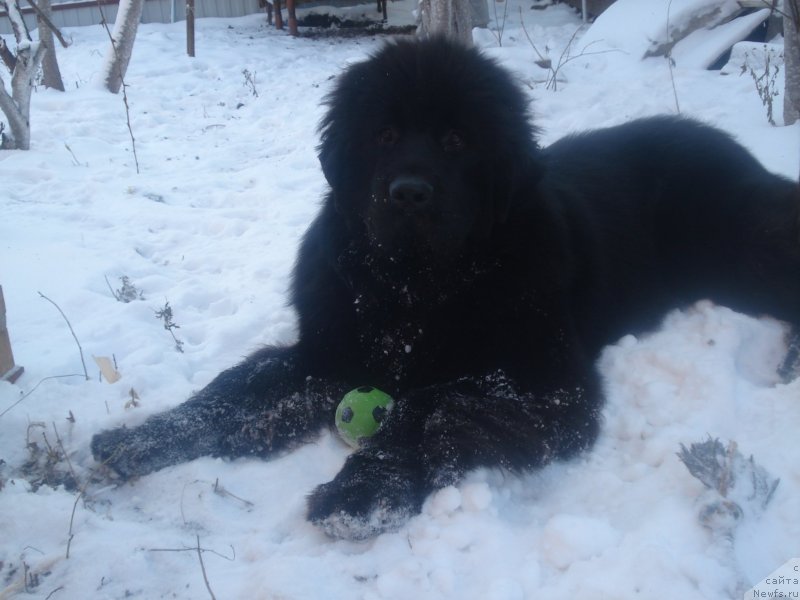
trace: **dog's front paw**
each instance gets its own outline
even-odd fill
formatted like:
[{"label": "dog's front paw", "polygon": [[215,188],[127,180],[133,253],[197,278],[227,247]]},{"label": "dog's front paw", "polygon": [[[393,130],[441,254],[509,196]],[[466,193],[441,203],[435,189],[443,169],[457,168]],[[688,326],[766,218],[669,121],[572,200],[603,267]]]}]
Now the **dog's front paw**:
[{"label": "dog's front paw", "polygon": [[92,438],[91,445],[92,454],[97,462],[114,472],[124,479],[128,479],[154,470],[149,464],[147,457],[147,441],[138,439],[134,430],[124,427],[103,431],[97,434]]},{"label": "dog's front paw", "polygon": [[396,531],[413,516],[419,512],[425,495],[414,468],[408,468],[391,457],[383,454],[369,455],[358,453],[350,457],[341,471],[331,482],[318,486],[308,499],[308,519],[331,537],[352,540],[365,540],[384,532]]}]

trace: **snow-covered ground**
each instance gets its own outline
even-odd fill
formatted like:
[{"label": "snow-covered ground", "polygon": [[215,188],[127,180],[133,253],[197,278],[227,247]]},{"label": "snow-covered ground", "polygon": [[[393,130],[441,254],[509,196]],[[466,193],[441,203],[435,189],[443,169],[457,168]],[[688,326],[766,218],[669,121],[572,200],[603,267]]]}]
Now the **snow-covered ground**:
[{"label": "snow-covered ground", "polygon": [[[122,98],[99,89],[108,36],[100,27],[70,29],[73,46],[58,53],[67,93],[38,89],[32,104],[32,151],[0,153],[0,274],[16,360],[26,371],[16,385],[0,385],[0,598],[209,598],[207,584],[218,598],[311,599],[466,599],[575,598],[721,599],[735,596],[800,552],[800,380],[780,385],[772,374],[784,351],[781,326],[705,304],[669,315],[662,330],[640,338],[627,337],[606,351],[600,362],[609,389],[603,431],[597,446],[583,457],[521,477],[493,471],[473,472],[462,485],[437,492],[405,529],[362,544],[330,540],[304,520],[304,495],[336,473],[349,449],[332,434],[275,461],[204,459],[162,470],[125,486],[92,482],[84,492],[33,485],[40,472],[22,467],[34,453],[46,464],[47,444],[70,457],[56,466],[62,473],[73,469],[82,488],[94,463],[87,448],[92,434],[171,407],[263,343],[290,343],[295,337],[294,314],[285,306],[288,278],[298,240],[317,209],[325,184],[314,153],[320,101],[341,69],[379,46],[380,38],[291,38],[266,26],[263,15],[197,22],[197,58],[185,57],[183,24],[141,26],[127,78],[131,120],[141,172],[136,175]],[[677,110],[667,62],[613,51],[572,61],[561,70],[558,91],[549,90],[519,19],[540,51],[558,59],[581,20],[562,5],[531,11],[528,0],[498,4],[494,31],[475,30],[476,43],[516,73],[528,91],[545,144],[569,132]],[[731,132],[773,171],[796,178],[800,163],[799,127],[770,127],[750,75],[732,67],[727,76],[677,65],[674,76],[680,110]],[[711,498],[675,456],[681,445],[705,440],[709,436],[731,441],[781,481],[763,515],[747,508],[732,538],[704,528],[697,517]],[[45,378],[82,372],[78,348],[58,311],[37,292],[59,303],[82,345],[91,377]],[[113,385],[100,380],[92,356],[114,356],[122,379]],[[116,289],[124,275],[144,294],[141,300],[117,302],[104,278]],[[154,314],[169,302],[183,353]],[[622,20],[618,25],[628,36],[640,23]],[[397,19],[407,5],[389,4]],[[508,7],[500,46],[497,30]],[[130,406],[132,388],[139,406]]]}]

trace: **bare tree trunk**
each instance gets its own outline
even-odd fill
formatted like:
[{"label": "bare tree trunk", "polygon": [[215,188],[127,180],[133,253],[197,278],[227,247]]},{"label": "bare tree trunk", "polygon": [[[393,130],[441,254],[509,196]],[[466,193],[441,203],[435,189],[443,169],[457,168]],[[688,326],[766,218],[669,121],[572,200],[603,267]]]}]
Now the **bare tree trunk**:
[{"label": "bare tree trunk", "polygon": [[[57,60],[54,36],[49,24],[37,12],[37,24],[40,43],[44,44],[46,48],[42,63],[42,69],[43,73],[42,82],[47,88],[55,89],[61,91],[65,91],[64,85]],[[37,5],[41,12],[52,22],[51,0],[38,0]]]},{"label": "bare tree trunk", "polygon": [[30,101],[35,77],[42,59],[45,49],[42,44],[33,44],[19,49],[16,59],[16,64],[12,77],[11,86],[12,92],[9,96],[1,79],[0,82],[0,108],[5,114],[8,120],[11,131],[11,135],[4,140],[3,147],[7,149],[12,148],[26,150],[30,149]]},{"label": "bare tree trunk", "polygon": [[800,0],[785,0],[783,13],[784,36],[785,83],[784,98],[784,112],[783,116],[785,125],[791,125],[800,118]]},{"label": "bare tree trunk", "polygon": [[6,11],[16,38],[18,47],[11,78],[11,95],[7,92],[4,82],[0,78],[0,108],[7,118],[10,129],[10,135],[3,134],[0,146],[4,149],[15,149],[28,150],[30,146],[30,100],[35,78],[42,60],[45,49],[44,44],[32,42],[17,3],[13,0],[0,0],[0,4]]},{"label": "bare tree trunk", "polygon": [[120,0],[112,38],[112,46],[107,56],[104,79],[105,85],[112,93],[119,93],[131,56],[136,35],[144,4],[144,0]]},{"label": "bare tree trunk", "polygon": [[435,35],[442,35],[460,42],[468,46],[472,46],[472,22],[470,4],[469,0],[420,0],[420,28],[422,35],[428,36]]}]

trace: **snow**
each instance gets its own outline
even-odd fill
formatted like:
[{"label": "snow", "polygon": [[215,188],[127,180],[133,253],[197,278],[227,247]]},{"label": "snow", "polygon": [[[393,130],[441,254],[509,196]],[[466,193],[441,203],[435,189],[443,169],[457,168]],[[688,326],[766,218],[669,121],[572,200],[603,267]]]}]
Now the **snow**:
[{"label": "snow", "polygon": [[[315,154],[319,103],[342,68],[380,46],[380,38],[291,38],[254,17],[197,21],[197,59],[185,57],[183,25],[141,25],[126,79],[141,174],[136,176],[122,99],[101,90],[102,64],[109,39],[101,27],[68,29],[74,45],[58,52],[67,93],[38,89],[32,100],[32,150],[0,153],[0,271],[16,362],[26,368],[17,384],[0,383],[0,587],[0,598],[30,589],[32,598],[207,598],[203,568],[216,598],[364,599],[671,598],[734,598],[798,554],[800,478],[800,379],[784,385],[773,376],[784,351],[782,326],[705,303],[668,315],[661,330],[638,338],[629,335],[607,349],[599,362],[608,393],[601,437],[591,453],[523,476],[483,469],[429,497],[421,513],[400,530],[366,542],[333,541],[304,520],[304,498],[313,487],[332,478],[348,455],[346,444],[330,434],[274,461],[198,459],[122,485],[90,484],[82,497],[62,486],[33,488],[34,474],[23,473],[31,442],[56,446],[56,429],[81,485],[93,464],[88,448],[92,434],[174,406],[248,352],[265,343],[291,343],[296,334],[294,315],[285,303],[288,279],[298,240],[318,208],[325,185]],[[475,31],[477,45],[515,72],[528,91],[546,144],[569,132],[676,110],[668,68],[663,59],[636,60],[621,52],[591,55],[562,67],[558,92],[550,91],[519,23],[556,62],[581,20],[562,4],[537,11],[511,0],[500,45],[496,31]],[[799,127],[770,127],[750,76],[732,67],[728,76],[680,65],[673,72],[682,112],[730,131],[773,171],[796,178],[800,161]],[[706,491],[675,455],[681,447],[710,437],[731,441],[781,482],[763,515],[746,515],[731,539],[718,537],[699,523]],[[37,292],[55,300],[67,315],[82,345],[91,378],[43,378],[82,372],[77,346],[62,318]],[[623,14],[609,32],[647,41],[649,20]],[[100,381],[91,356],[113,356],[123,379],[112,385]],[[127,275],[145,299],[116,302],[104,278],[115,288]],[[170,302],[183,354],[154,314]],[[242,73],[246,68],[254,77],[256,96]],[[139,406],[125,409],[134,388]]]},{"label": "snow", "polygon": [[[741,11],[741,7],[736,0],[618,0],[598,17],[582,41],[583,45],[596,45],[595,49],[611,47],[618,50],[636,59],[663,53],[658,50],[662,45],[677,41],[685,35],[691,22],[704,22],[710,29]],[[628,26],[619,26],[625,22]]]},{"label": "snow", "polygon": [[676,63],[684,67],[707,68],[711,65],[737,42],[743,39],[761,23],[768,18],[770,13],[767,8],[753,13],[737,18],[711,29],[702,28],[694,31],[678,42],[673,49],[671,56]]}]

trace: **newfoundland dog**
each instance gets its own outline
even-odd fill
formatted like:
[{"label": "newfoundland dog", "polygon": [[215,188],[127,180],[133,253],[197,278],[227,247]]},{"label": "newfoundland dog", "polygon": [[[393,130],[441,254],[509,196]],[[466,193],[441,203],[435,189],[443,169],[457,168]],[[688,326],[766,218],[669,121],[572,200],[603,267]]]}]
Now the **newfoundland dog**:
[{"label": "newfoundland dog", "polygon": [[[330,95],[321,125],[320,164],[331,189],[300,247],[290,293],[299,321],[299,340],[291,347],[266,347],[222,374],[186,402],[135,427],[100,432],[92,441],[94,457],[126,479],[205,455],[270,457],[313,439],[322,428],[333,426],[336,404],[348,390],[369,384],[391,394],[396,403],[377,433],[351,454],[336,478],[311,492],[307,517],[331,536],[360,540],[398,527],[419,511],[426,496],[480,466],[525,471],[588,449],[597,436],[603,393],[595,361],[602,347],[628,333],[654,327],[667,310],[705,298],[754,315],[768,314],[800,327],[800,189],[796,183],[767,172],[747,151],[722,132],[683,118],[658,117],[569,137],[541,149],[529,118],[527,98],[511,75],[478,52],[441,39],[396,41],[343,72]],[[784,364],[785,378],[796,373],[796,349]]]}]

